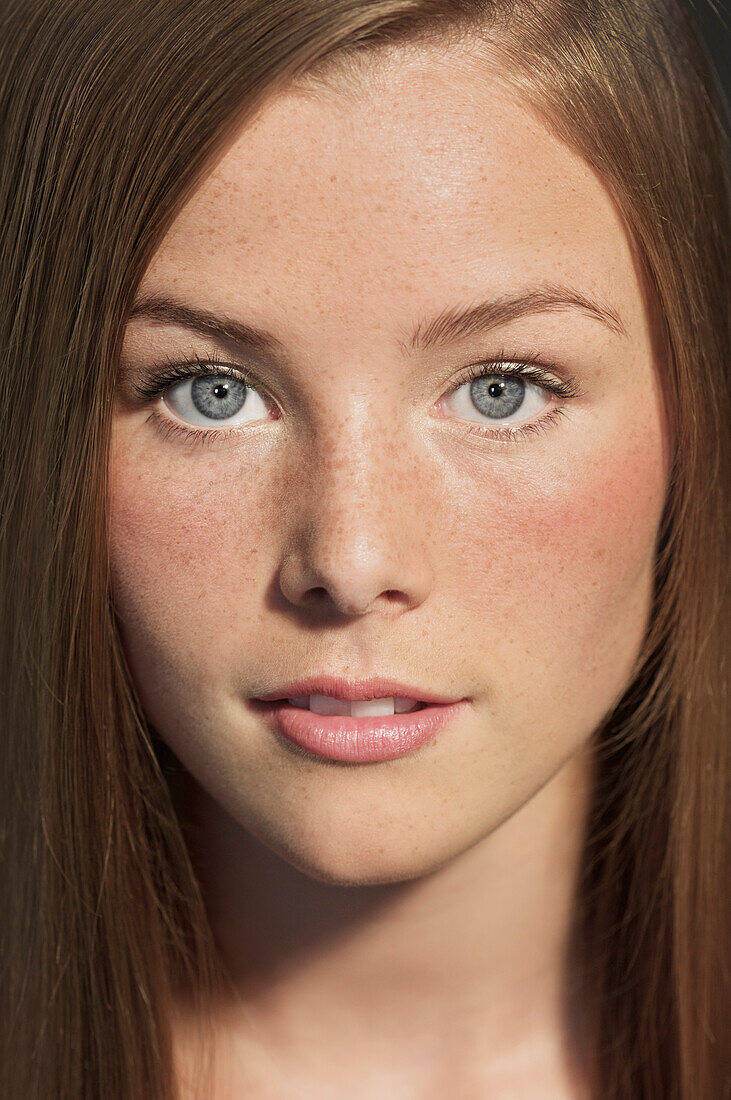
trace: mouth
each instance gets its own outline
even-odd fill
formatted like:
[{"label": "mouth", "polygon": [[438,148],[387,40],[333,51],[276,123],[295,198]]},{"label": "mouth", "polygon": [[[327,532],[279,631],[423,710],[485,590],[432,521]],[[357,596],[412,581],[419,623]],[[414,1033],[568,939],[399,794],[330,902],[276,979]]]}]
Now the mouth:
[{"label": "mouth", "polygon": [[[468,703],[466,699],[451,704],[432,704],[404,697],[356,701],[351,702],[319,696],[279,698],[267,701],[251,700],[252,704],[276,735],[290,746],[295,745],[311,757],[360,764],[380,762],[399,758],[434,743],[438,734],[461,713],[467,709]],[[396,711],[398,699],[403,699],[410,709]],[[326,711],[314,709],[323,698],[328,701],[320,706],[330,707]]]}]

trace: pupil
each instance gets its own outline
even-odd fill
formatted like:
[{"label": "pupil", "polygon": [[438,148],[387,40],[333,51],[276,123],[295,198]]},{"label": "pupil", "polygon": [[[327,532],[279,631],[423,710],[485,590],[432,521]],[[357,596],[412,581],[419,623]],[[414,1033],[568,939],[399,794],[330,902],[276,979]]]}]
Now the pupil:
[{"label": "pupil", "polygon": [[217,398],[224,397],[227,395],[228,387],[228,383],[218,383],[214,388],[213,392]]},{"label": "pupil", "polygon": [[494,382],[489,385],[488,390],[489,395],[494,398],[498,398],[502,395],[503,389],[503,382]]}]

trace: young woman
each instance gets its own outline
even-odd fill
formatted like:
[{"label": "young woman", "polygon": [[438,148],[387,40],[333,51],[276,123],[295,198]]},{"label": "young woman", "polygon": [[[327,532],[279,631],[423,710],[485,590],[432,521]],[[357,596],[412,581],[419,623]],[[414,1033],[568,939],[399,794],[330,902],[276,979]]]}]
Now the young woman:
[{"label": "young woman", "polygon": [[713,83],[685,8],[676,1],[482,3],[456,0],[85,0],[13,0],[4,6],[0,77],[3,131],[1,308],[3,869],[2,1097],[81,1098],[543,1098],[714,1100],[724,1094],[728,993],[723,952],[727,732],[723,688],[727,585],[729,184]]}]

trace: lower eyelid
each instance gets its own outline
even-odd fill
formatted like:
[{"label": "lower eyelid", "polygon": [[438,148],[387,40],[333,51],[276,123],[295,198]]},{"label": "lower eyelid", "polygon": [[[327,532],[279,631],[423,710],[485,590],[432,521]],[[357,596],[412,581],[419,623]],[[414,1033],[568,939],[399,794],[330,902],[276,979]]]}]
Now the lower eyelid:
[{"label": "lower eyelid", "polygon": [[518,422],[514,425],[504,424],[491,429],[474,422],[468,422],[467,429],[468,433],[497,441],[512,442],[524,440],[530,436],[548,431],[558,420],[566,415],[565,407],[553,405],[537,419]]},{"label": "lower eyelid", "polygon": [[[563,404],[552,404],[539,417],[512,424],[500,424],[491,428],[487,424],[461,420],[457,418],[440,418],[450,425],[451,430],[478,436],[489,441],[510,443],[526,441],[529,437],[545,433],[561,419],[566,416],[567,410]],[[241,426],[233,426],[217,430],[198,428],[173,421],[158,414],[153,414],[154,419],[160,422],[157,427],[166,435],[181,435],[199,445],[211,445],[224,439],[231,439],[242,433],[263,427],[268,421],[261,421]]]}]

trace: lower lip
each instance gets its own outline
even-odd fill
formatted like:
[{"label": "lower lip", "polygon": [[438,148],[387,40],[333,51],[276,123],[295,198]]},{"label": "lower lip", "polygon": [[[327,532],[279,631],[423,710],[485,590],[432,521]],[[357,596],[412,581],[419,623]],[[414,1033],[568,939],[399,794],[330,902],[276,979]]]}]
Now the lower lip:
[{"label": "lower lip", "polygon": [[254,700],[267,718],[284,737],[308,752],[320,757],[339,761],[361,763],[386,761],[404,756],[432,740],[452,720],[466,708],[467,700],[445,705],[429,705],[414,712],[374,717],[353,717],[338,715],[320,715],[292,705],[285,701],[264,702]]}]

